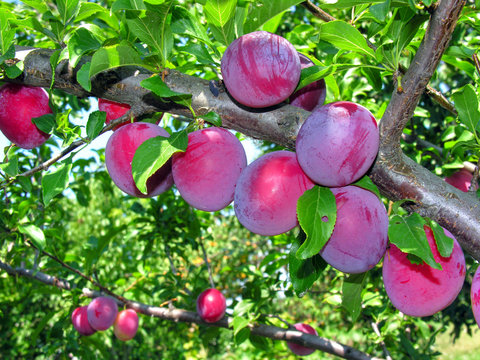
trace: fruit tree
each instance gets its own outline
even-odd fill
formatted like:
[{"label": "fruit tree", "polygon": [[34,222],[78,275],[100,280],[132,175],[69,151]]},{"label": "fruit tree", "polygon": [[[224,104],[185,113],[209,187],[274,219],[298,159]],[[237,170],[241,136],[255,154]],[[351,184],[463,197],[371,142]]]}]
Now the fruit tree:
[{"label": "fruit tree", "polygon": [[480,13],[478,0],[101,0],[0,0],[0,140],[3,152],[0,162],[0,352],[5,358],[266,359],[339,357],[349,359],[433,359],[451,351],[440,344],[475,334],[479,327],[480,195],[478,191],[480,140],[479,77]]}]

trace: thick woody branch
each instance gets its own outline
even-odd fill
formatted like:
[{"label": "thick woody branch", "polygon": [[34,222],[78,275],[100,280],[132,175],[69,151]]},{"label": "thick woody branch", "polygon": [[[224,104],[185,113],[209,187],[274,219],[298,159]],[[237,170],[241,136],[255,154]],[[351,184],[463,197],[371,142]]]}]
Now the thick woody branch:
[{"label": "thick woody branch", "polygon": [[[334,341],[329,339],[304,333],[299,331],[286,329],[269,325],[257,324],[249,326],[252,334],[277,340],[290,341],[347,359],[354,360],[377,360],[369,355],[349,346]],[[168,321],[195,323],[204,326],[211,326],[220,327],[232,330],[232,323],[233,319],[226,317],[215,323],[205,323],[196,312],[173,308],[168,308],[153,306],[130,300],[120,301],[124,297],[116,296],[115,297],[119,305],[125,305],[134,310],[147,316],[160,318]],[[0,268],[12,276],[21,276],[36,280],[50,286],[55,286],[63,290],[71,290],[75,287],[68,282],[68,281],[51,276],[41,272],[22,268],[14,268],[7,264],[0,261]],[[84,296],[92,298],[104,295],[100,292],[86,288],[82,289]]]}]

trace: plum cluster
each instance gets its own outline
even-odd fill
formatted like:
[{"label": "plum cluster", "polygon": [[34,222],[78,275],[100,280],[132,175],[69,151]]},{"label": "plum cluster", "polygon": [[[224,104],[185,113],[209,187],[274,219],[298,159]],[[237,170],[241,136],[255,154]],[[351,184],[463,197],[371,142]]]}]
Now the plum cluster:
[{"label": "plum cluster", "polygon": [[71,316],[72,324],[79,334],[86,336],[92,335],[98,331],[103,331],[113,326],[115,336],[122,341],[126,341],[132,339],[135,335],[138,329],[138,323],[139,321],[137,313],[132,309],[126,309],[119,312],[117,304],[113,298],[101,296],[94,299],[86,306],[82,306],[75,309]]}]

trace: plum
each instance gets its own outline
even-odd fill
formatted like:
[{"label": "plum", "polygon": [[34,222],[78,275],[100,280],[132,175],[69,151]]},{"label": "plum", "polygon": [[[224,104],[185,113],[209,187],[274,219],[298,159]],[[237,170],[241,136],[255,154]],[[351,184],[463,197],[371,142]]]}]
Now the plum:
[{"label": "plum", "polygon": [[32,118],[38,117],[53,113],[49,106],[49,99],[45,90],[39,87],[33,87],[10,83],[7,83],[0,88],[0,131],[13,143],[19,147],[25,149],[32,149],[41,145],[51,136],[38,129],[36,125],[32,122]]},{"label": "plum", "polygon": [[234,197],[234,211],[241,224],[252,232],[262,235],[271,236],[280,234],[290,230],[298,224],[296,212],[297,201],[305,191],[312,188],[314,184],[301,169],[293,152],[282,150],[265,154],[247,166],[238,179]]},{"label": "plum", "polygon": [[232,97],[241,104],[254,108],[261,108],[276,105],[287,99],[294,91],[300,78],[301,68],[299,56],[292,44],[282,37],[265,31],[256,31],[242,36],[231,43],[226,50],[221,61],[221,71],[226,88]]},{"label": "plum", "polygon": [[[460,190],[464,192],[468,192],[469,189],[472,181],[473,175],[473,174],[466,169],[465,168],[455,172],[451,175],[446,178],[445,179],[446,182]],[[478,189],[478,184],[474,184],[474,189]]]},{"label": "plum", "polygon": [[104,296],[95,298],[91,301],[87,307],[87,315],[88,321],[91,327],[96,330],[101,331],[107,329],[114,324],[116,318],[118,313],[118,309],[117,304],[113,298]]},{"label": "plum", "polygon": [[[98,103],[98,107],[100,111],[106,112],[106,119],[105,123],[108,124],[112,121],[117,119],[124,115],[131,108],[130,105],[116,102],[101,98],[99,98]],[[125,122],[114,127],[113,129],[114,131],[129,123]]]},{"label": "plum", "polygon": [[374,193],[359,187],[350,185],[331,189],[335,197],[337,209],[337,219],[331,236],[320,252],[324,260],[336,269],[346,273],[362,273],[374,267],[382,258],[387,248],[388,238],[388,216],[384,205]]},{"label": "plum", "polygon": [[296,150],[299,163],[303,170],[312,180],[320,185],[330,187],[338,187],[351,184],[363,176],[373,163],[378,152],[379,146],[379,132],[376,120],[370,112],[362,106],[351,102],[339,101],[316,108],[301,126],[296,141]]},{"label": "plum", "polygon": [[[311,112],[316,108],[323,105],[326,97],[326,86],[324,78],[314,82],[293,93],[289,99],[291,105],[298,107]],[[299,53],[300,61],[301,65],[301,69],[302,69],[315,65],[306,55]]]},{"label": "plum", "polygon": [[470,295],[471,299],[471,305],[474,316],[475,319],[478,326],[480,327],[480,266],[479,266],[476,271],[473,277],[472,282]]},{"label": "plum", "polygon": [[197,298],[196,302],[196,306],[197,312],[204,322],[211,323],[216,322],[223,318],[226,308],[226,300],[223,294],[218,289],[210,288],[203,291]]},{"label": "plum", "polygon": [[127,309],[119,312],[117,316],[113,325],[114,329],[114,333],[117,338],[122,341],[126,341],[132,339],[135,335],[138,329],[138,325],[139,321],[137,313],[132,309]]},{"label": "plum", "polygon": [[84,336],[89,336],[95,333],[96,331],[97,330],[93,329],[88,321],[87,308],[87,306],[83,306],[81,307],[77,307],[73,312],[71,316],[72,323],[77,332]]},{"label": "plum", "polygon": [[[306,347],[292,342],[287,342],[287,345],[290,350],[295,354],[299,356],[306,356],[312,354],[315,350],[316,349]],[[313,335],[318,335],[317,331],[311,326],[307,324],[301,323],[298,323],[294,324],[295,329],[301,332]]]},{"label": "plum", "polygon": [[133,179],[131,165],[135,152],[140,145],[148,139],[159,136],[168,137],[169,135],[166,130],[154,124],[139,122],[137,123],[129,123],[121,127],[111,135],[107,143],[105,151],[105,160],[107,169],[110,176],[116,186],[126,193],[133,196],[142,198],[156,196],[168,190],[173,184],[173,177],[171,171],[171,162],[170,160],[165,164],[154,174],[147,180],[147,194],[142,194],[137,188]]},{"label": "plum", "polygon": [[172,172],[174,182],[184,200],[192,206],[203,211],[217,211],[223,209],[233,201],[235,186],[241,172],[247,165],[247,160],[245,152],[241,143],[232,133],[225,129],[216,127],[194,131],[188,135],[188,147],[184,153],[175,153],[172,159]]},{"label": "plum", "polygon": [[442,265],[442,270],[435,269],[425,263],[419,264],[414,264],[407,258],[407,254],[399,250],[397,246],[391,244],[385,255],[383,266],[383,280],[386,292],[394,307],[407,315],[420,317],[433,315],[450,305],[455,299],[462,288],[466,273],[465,258],[462,250],[456,239],[446,230],[445,234],[454,240],[453,253],[448,257],[443,257],[439,254],[432,229],[425,225],[424,229],[435,260]]}]

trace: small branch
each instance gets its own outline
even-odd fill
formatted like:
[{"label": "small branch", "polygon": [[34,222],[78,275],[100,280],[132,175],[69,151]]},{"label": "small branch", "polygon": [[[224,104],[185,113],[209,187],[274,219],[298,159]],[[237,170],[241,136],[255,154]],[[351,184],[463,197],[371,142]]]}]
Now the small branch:
[{"label": "small branch", "polygon": [[378,324],[372,321],[371,324],[372,327],[375,333],[380,339],[380,343],[383,349],[386,360],[392,360],[392,358],[387,348],[385,343],[382,338],[380,331],[378,327]]},{"label": "small branch", "polygon": [[211,268],[207,255],[203,242],[203,241],[200,237],[198,241],[202,251],[204,260],[208,271],[210,284],[212,288],[215,288],[215,284],[214,282]]},{"label": "small branch", "polygon": [[314,16],[326,22],[337,20],[335,18],[320,8],[309,0],[306,1],[302,2],[301,5],[311,12]]},{"label": "small branch", "polygon": [[[323,337],[316,336],[308,334],[295,330],[291,330],[269,325],[249,325],[252,334],[277,340],[289,341],[347,359],[352,360],[380,360],[369,355],[354,348]],[[205,323],[196,312],[188,311],[172,307],[168,308],[153,306],[125,299],[109,291],[108,295],[113,296],[118,302],[120,306],[126,306],[134,310],[147,316],[160,318],[166,320],[177,322],[195,323],[204,326],[208,326],[221,327],[233,331],[231,324],[233,319],[229,317],[225,317],[216,323]],[[74,287],[68,281],[51,276],[43,273],[21,268],[12,268],[11,266],[0,261],[0,268],[12,276],[22,276],[36,280],[50,286],[55,286],[63,290],[72,290]],[[84,288],[82,292],[84,296],[91,298],[102,296],[102,292]]]}]

